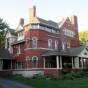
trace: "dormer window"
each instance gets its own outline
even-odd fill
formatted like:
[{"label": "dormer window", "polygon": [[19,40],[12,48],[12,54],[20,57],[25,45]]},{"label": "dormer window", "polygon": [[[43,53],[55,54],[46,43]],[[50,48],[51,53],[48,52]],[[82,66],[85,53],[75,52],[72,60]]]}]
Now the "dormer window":
[{"label": "dormer window", "polygon": [[19,31],[18,34],[18,41],[21,40],[25,39],[24,38],[24,31]]}]

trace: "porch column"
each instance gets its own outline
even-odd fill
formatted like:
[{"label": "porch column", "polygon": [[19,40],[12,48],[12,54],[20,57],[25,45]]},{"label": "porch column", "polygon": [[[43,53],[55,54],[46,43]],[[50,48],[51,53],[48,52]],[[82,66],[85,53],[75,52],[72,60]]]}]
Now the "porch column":
[{"label": "porch column", "polygon": [[44,60],[44,70],[45,68],[45,57],[43,58]]},{"label": "porch column", "polygon": [[57,69],[59,69],[59,56],[56,56],[56,59]]},{"label": "porch column", "polygon": [[62,70],[62,57],[60,55],[60,66]]}]

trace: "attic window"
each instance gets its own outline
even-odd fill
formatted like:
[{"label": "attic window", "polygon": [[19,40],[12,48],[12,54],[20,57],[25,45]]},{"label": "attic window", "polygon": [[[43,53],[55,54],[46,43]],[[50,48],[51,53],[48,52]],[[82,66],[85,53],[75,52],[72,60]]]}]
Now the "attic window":
[{"label": "attic window", "polygon": [[84,55],[87,55],[86,51],[85,53],[84,51]]}]

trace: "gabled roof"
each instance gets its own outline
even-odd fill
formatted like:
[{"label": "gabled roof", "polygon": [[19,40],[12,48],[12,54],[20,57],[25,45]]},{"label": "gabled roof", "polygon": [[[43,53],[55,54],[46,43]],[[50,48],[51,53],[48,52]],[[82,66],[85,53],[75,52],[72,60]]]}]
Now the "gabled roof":
[{"label": "gabled roof", "polygon": [[8,27],[5,31],[4,35],[6,35],[7,31],[9,31],[11,35],[17,35],[17,32],[16,34],[15,29],[9,28]]},{"label": "gabled roof", "polygon": [[11,34],[13,35],[17,35],[17,32],[16,34],[15,29],[12,29],[10,28],[8,29]]},{"label": "gabled roof", "polygon": [[69,52],[73,55],[76,56],[80,54],[83,50],[85,47],[86,46],[78,46],[80,47],[75,47],[70,49],[68,52]]},{"label": "gabled roof", "polygon": [[0,50],[0,59],[13,60],[17,59],[16,58],[13,54],[9,54],[11,53],[6,49],[2,48]]},{"label": "gabled roof", "polygon": [[18,25],[15,31],[16,32],[23,30],[24,30],[23,25],[19,24]]},{"label": "gabled roof", "polygon": [[80,54],[85,47],[83,46],[78,46],[80,47],[70,48],[70,50],[66,51],[59,51],[55,50],[49,51],[42,53],[42,56],[46,56],[57,55],[70,56],[76,56]]}]

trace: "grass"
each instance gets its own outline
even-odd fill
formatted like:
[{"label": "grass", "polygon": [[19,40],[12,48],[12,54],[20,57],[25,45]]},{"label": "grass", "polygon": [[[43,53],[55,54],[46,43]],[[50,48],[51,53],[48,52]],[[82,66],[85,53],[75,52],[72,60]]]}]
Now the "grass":
[{"label": "grass", "polygon": [[21,79],[17,78],[19,79],[12,79],[15,78],[10,76],[11,77],[9,77],[9,76],[5,77],[4,78],[11,80],[18,81],[16,82],[21,82],[21,83],[33,86],[37,88],[88,88],[88,77],[75,79],[76,80],[60,80],[56,81],[48,80],[34,79],[25,78]]}]

